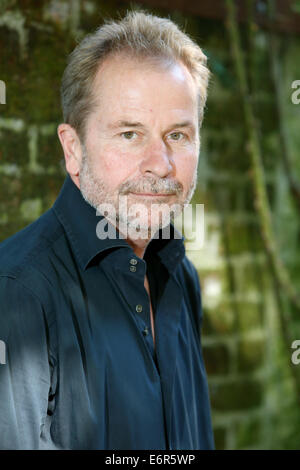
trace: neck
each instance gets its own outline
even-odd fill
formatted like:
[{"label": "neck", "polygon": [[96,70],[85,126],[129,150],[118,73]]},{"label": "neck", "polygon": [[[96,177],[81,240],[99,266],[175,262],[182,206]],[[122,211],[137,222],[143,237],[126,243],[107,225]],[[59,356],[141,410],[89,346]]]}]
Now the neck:
[{"label": "neck", "polygon": [[139,232],[140,237],[136,236],[132,239],[128,234],[124,234],[120,229],[118,225],[117,226],[117,227],[119,231],[124,237],[127,242],[132,248],[134,252],[139,258],[143,259],[146,249],[153,237],[156,233],[157,233],[158,227],[156,231],[150,230],[152,229],[146,230],[141,231],[143,232]]},{"label": "neck", "polygon": [[127,242],[132,248],[136,256],[137,256],[142,259],[143,258],[147,247],[151,240],[151,239],[144,240],[146,239],[144,239],[132,240],[128,238],[126,240]]},{"label": "neck", "polygon": [[133,238],[129,237],[128,234],[124,234],[120,229],[118,225],[117,227],[119,231],[124,237],[127,242],[132,248],[134,252],[139,258],[143,259],[146,249],[152,238],[151,230],[148,232],[144,232],[140,233],[140,238],[137,236]]},{"label": "neck", "polygon": [[139,233],[140,237],[137,236],[133,238],[128,237],[128,233],[124,233],[120,228],[119,224],[114,221],[111,220],[109,216],[106,216],[109,222],[117,228],[120,234],[122,234],[124,238],[127,242],[132,248],[134,252],[139,258],[143,259],[146,249],[153,237],[157,232],[158,231],[152,232],[154,231],[150,229],[146,230],[143,230]]}]

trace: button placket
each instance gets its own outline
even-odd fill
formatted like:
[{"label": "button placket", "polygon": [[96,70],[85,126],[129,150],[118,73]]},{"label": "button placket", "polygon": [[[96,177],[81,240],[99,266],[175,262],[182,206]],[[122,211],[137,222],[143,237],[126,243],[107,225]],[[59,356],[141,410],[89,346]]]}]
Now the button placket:
[{"label": "button placket", "polygon": [[[149,328],[150,317],[150,313],[146,307],[144,303],[142,304],[137,304],[134,306],[136,318],[141,334],[144,338],[148,348],[153,358],[154,350],[154,346],[150,326]],[[136,273],[142,275],[142,270],[137,268],[139,267],[142,268],[143,262],[139,262],[136,258],[129,258],[129,271],[132,273]],[[147,301],[145,298],[146,304],[149,299],[147,295]]]},{"label": "button placket", "polygon": [[146,326],[143,331],[143,335],[146,336],[149,334],[149,328]]},{"label": "button placket", "polygon": [[131,258],[129,262],[130,263],[130,267],[129,268],[130,272],[136,272],[137,270],[137,266],[138,262],[135,258]]},{"label": "button placket", "polygon": [[142,305],[138,304],[136,306],[136,311],[137,313],[141,313],[143,310],[143,309]]}]

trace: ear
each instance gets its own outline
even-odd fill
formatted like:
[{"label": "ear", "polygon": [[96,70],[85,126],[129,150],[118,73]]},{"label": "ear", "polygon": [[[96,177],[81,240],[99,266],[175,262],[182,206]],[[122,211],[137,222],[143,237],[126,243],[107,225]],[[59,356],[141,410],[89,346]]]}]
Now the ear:
[{"label": "ear", "polygon": [[69,174],[73,180],[77,183],[81,163],[82,155],[82,151],[79,137],[73,127],[65,123],[61,123],[58,127],[57,131],[64,153],[66,169]]}]

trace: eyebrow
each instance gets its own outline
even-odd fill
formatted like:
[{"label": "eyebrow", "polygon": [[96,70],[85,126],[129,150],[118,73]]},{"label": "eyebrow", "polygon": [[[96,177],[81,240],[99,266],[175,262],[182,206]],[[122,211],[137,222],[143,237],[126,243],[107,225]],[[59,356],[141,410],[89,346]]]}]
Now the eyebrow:
[{"label": "eyebrow", "polygon": [[[140,122],[133,122],[125,120],[119,120],[114,123],[110,123],[108,127],[113,129],[127,127],[138,128],[136,127],[145,128],[145,125]],[[194,124],[190,121],[188,120],[180,122],[172,124],[174,125],[169,126],[167,132],[172,129],[175,128],[181,128],[188,127],[192,129],[192,130],[196,130]]]},{"label": "eyebrow", "polygon": [[138,122],[132,122],[125,120],[119,120],[114,123],[109,124],[109,126],[107,127],[111,128],[116,129],[114,128],[131,127],[145,127],[142,123]]}]

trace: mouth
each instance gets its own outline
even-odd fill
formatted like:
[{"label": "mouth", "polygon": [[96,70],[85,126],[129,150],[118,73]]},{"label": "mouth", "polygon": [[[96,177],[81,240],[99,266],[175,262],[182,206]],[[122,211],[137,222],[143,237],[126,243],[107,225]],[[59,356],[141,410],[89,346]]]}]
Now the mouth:
[{"label": "mouth", "polygon": [[137,193],[132,192],[129,194],[135,195],[133,196],[147,197],[151,197],[153,198],[158,197],[166,197],[173,196],[176,194],[174,193]]}]

